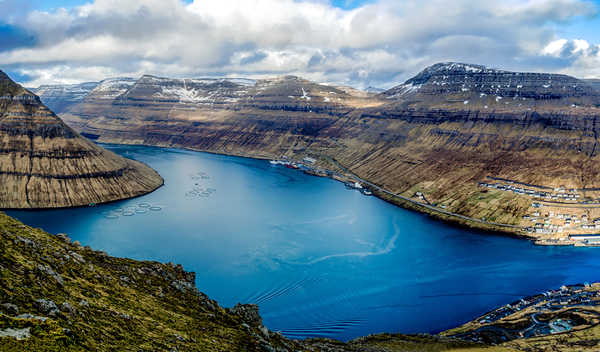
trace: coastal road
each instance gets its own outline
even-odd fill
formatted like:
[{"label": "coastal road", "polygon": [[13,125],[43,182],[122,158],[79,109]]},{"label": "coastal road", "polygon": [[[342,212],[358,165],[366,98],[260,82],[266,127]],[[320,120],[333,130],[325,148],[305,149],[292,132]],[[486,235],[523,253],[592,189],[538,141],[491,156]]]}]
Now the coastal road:
[{"label": "coastal road", "polygon": [[[430,205],[421,203],[404,196],[389,191],[373,183],[363,179],[357,176],[333,158],[327,157],[327,158],[346,173],[352,176],[358,182],[365,184],[378,191],[403,200],[410,203],[444,215],[478,223],[495,226],[515,230],[523,230],[523,227],[516,225],[506,224],[486,221],[481,219],[474,218],[455,213]],[[339,174],[337,176],[345,176]]]}]

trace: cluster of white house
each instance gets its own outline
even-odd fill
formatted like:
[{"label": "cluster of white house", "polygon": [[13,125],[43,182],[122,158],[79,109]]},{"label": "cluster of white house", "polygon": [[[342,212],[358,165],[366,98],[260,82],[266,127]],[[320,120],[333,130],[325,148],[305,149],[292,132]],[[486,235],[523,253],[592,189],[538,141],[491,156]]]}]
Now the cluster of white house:
[{"label": "cluster of white house", "polygon": [[599,304],[600,291],[591,290],[592,286],[588,283],[581,285],[563,286],[558,290],[550,290],[537,295],[526,297],[497,309],[489,313],[478,322],[481,324],[486,324],[498,321],[517,312],[532,307],[539,312],[543,312],[553,307],[556,309],[561,309],[568,305],[593,305],[595,306]]},{"label": "cluster of white house", "polygon": [[576,202],[581,196],[575,189],[566,190],[562,188],[555,188],[553,193],[531,189],[529,189],[509,184],[494,183],[490,183],[480,182],[479,186],[502,191],[512,192],[512,193],[550,200],[562,200]]},{"label": "cluster of white house", "polygon": [[[540,212],[536,211],[529,215],[523,216],[523,219],[535,223],[533,227],[528,227],[528,232],[532,233],[534,232],[540,234],[561,233],[568,227],[579,228],[583,230],[600,230],[600,218],[592,220],[585,214],[580,217],[570,214],[556,214],[551,211],[543,216]],[[559,220],[559,222],[563,222],[563,224],[552,224],[553,220]]]},{"label": "cluster of white house", "polygon": [[573,241],[581,241],[591,243],[596,243],[600,242],[600,234],[573,234],[569,236],[569,239]]}]

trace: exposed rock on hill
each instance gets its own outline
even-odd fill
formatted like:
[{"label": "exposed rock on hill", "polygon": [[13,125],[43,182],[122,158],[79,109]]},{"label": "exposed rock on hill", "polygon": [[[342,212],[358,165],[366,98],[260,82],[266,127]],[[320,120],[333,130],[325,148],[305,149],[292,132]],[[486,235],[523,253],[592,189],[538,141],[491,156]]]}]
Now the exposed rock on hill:
[{"label": "exposed rock on hill", "polygon": [[157,173],[145,165],[136,161],[125,159],[101,148],[80,136],[43,105],[38,97],[21,87],[0,71],[0,182],[3,186],[0,190],[0,208],[42,208],[80,206],[117,200],[141,195],[152,191],[162,185],[163,180]]}]

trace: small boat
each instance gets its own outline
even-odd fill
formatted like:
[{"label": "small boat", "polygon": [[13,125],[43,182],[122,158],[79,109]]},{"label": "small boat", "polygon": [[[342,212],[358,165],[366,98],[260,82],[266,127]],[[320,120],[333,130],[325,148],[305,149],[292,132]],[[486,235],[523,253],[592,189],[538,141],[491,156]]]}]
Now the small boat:
[{"label": "small boat", "polygon": [[362,185],[358,182],[353,182],[355,183],[350,182],[346,182],[345,184],[346,188],[351,189],[361,190],[362,191],[364,189]]},{"label": "small boat", "polygon": [[365,189],[361,191],[363,192],[362,193],[367,196],[370,196],[374,194],[370,191],[366,189]]}]

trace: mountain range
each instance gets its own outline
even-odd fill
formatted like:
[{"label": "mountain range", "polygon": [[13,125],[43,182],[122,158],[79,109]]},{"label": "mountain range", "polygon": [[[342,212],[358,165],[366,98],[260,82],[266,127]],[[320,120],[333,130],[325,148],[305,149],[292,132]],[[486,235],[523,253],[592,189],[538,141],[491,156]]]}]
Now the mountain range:
[{"label": "mountain range", "polygon": [[[569,212],[574,219],[599,218],[598,116],[600,109],[600,82],[555,74],[512,72],[463,63],[440,63],[427,68],[402,84],[385,91],[363,91],[347,87],[321,84],[290,75],[271,79],[172,79],[146,75],[138,79],[118,78],[78,85],[41,87],[35,90],[41,99],[0,73],[0,180],[5,187],[0,192],[0,208],[34,208],[75,206],[126,198],[150,192],[163,184],[162,178],[146,165],[114,155],[90,141],[167,146],[262,158],[315,159],[313,168],[330,170],[348,178],[357,177],[377,195],[392,202],[476,227],[541,238],[548,237],[548,233],[527,233],[532,212],[544,231],[554,225],[553,212]],[[10,350],[26,344],[31,350],[113,349],[123,347],[147,350],[334,351],[477,350],[496,351],[593,350],[597,344],[597,315],[592,307],[583,309],[587,298],[598,296],[599,285],[566,287],[527,298],[499,308],[456,329],[437,335],[374,335],[345,343],[325,339],[289,340],[264,328],[256,306],[242,304],[225,310],[194,287],[195,275],[178,266],[109,257],[106,253],[83,247],[63,234],[55,236],[30,228],[0,213],[0,273],[5,284],[0,287],[2,317],[6,328],[1,331]],[[556,321],[572,321],[576,328],[568,333],[522,338],[532,323]],[[532,314],[533,305],[544,311],[549,296],[560,308]],[[60,118],[41,102],[60,112]],[[568,199],[553,200],[555,193]]]},{"label": "mountain range", "polygon": [[[82,97],[79,89],[58,88],[38,90],[42,100],[61,107],[61,117],[84,136],[102,142],[180,147],[213,152],[263,158],[279,158],[283,156],[298,160],[308,156],[318,159],[315,166],[358,177],[377,186],[376,194],[390,201],[473,226],[535,237],[526,216],[534,211],[531,199],[515,193],[482,190],[481,183],[491,177],[551,189],[579,189],[583,200],[596,200],[595,189],[600,187],[597,145],[598,117],[600,110],[599,82],[557,74],[512,72],[463,63],[440,63],[427,68],[402,84],[380,93],[363,91],[347,87],[321,84],[293,76],[257,80],[243,79],[171,79],[146,75],[138,79],[111,79],[103,81]],[[574,209],[575,214],[600,217],[593,209]],[[63,99],[45,92],[65,91]]]}]

